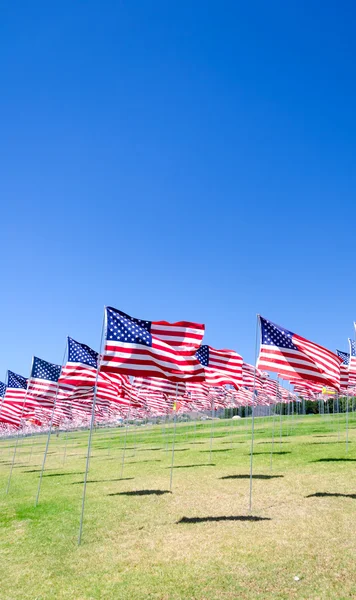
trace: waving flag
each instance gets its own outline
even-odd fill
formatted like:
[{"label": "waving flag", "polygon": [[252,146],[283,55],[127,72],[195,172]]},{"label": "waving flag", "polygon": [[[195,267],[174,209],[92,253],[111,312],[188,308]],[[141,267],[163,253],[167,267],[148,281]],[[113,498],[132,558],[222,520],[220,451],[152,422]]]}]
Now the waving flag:
[{"label": "waving flag", "polygon": [[237,390],[242,384],[242,367],[243,361],[241,356],[234,351],[230,350],[217,350],[207,345],[202,345],[196,353],[196,356],[202,365],[204,366],[206,383],[211,386],[219,386],[227,384],[232,384]]},{"label": "waving flag", "polygon": [[87,345],[80,343],[69,337],[68,340],[68,358],[66,363],[62,370],[59,380],[60,385],[59,398],[65,398],[71,401],[85,402],[87,404],[93,402],[95,385],[97,381],[97,392],[96,397],[99,404],[103,402],[107,404],[111,401],[117,401],[120,394],[122,383],[122,377],[113,375],[113,377],[100,373],[97,378],[98,357],[98,353]]},{"label": "waving flag", "polygon": [[350,355],[349,362],[349,385],[353,387],[356,383],[356,341],[349,338]]},{"label": "waving flag", "polygon": [[253,366],[247,363],[242,363],[242,384],[244,387],[253,388],[260,390],[263,388],[265,378],[262,372]]},{"label": "waving flag", "polygon": [[349,368],[350,356],[348,353],[341,351],[337,350],[337,355],[342,359],[342,363],[340,366],[340,384],[341,388],[347,388],[349,383]]},{"label": "waving flag", "polygon": [[147,377],[135,377],[134,385],[146,389],[157,392],[174,395],[177,393],[179,395],[184,395],[186,392],[186,382],[180,382],[174,383],[170,381],[161,378]]},{"label": "waving flag", "polygon": [[0,410],[0,421],[19,427],[21,423],[21,418],[24,414],[24,405],[26,397],[27,387],[27,380],[26,378],[11,371],[7,371],[7,384],[5,393]]},{"label": "waving flag", "polygon": [[204,326],[188,322],[168,323],[163,321],[153,322],[134,318],[112,307],[106,307],[106,341],[101,371],[109,373],[115,372],[123,374],[165,378],[174,381],[188,380],[193,381],[204,381],[204,370],[195,356],[196,349],[199,345],[204,333]]},{"label": "waving flag", "polygon": [[342,361],[337,355],[327,349],[281,327],[259,316],[261,327],[261,344],[260,353],[257,364],[258,368],[279,373],[288,380],[298,378],[318,382],[339,389],[340,385],[340,365]]},{"label": "waving flag", "polygon": [[52,408],[54,403],[58,387],[58,381],[62,366],[53,364],[38,358],[34,356],[30,379],[28,383],[26,405],[30,400],[46,408]]}]

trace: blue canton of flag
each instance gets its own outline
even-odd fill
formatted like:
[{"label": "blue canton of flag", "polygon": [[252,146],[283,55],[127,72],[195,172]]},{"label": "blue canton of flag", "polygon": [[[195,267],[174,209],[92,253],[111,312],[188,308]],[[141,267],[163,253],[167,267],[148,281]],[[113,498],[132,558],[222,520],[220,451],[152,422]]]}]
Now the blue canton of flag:
[{"label": "blue canton of flag", "polygon": [[45,380],[50,381],[57,382],[61,371],[61,367],[59,365],[53,364],[38,358],[34,357],[31,375],[31,377]]},{"label": "blue canton of flag", "polygon": [[294,345],[292,341],[293,333],[285,329],[283,329],[270,322],[266,320],[261,317],[260,320],[261,324],[262,344],[267,345],[276,346],[280,348],[287,348],[293,350],[298,350],[298,347]]},{"label": "blue canton of flag", "polygon": [[349,365],[349,362],[350,356],[348,353],[341,351],[337,350],[337,355],[341,358],[343,362],[342,364],[345,365]]},{"label": "blue canton of flag", "polygon": [[7,382],[7,387],[12,388],[21,388],[26,389],[27,387],[27,380],[26,378],[11,371],[8,371],[7,374],[8,384]]},{"label": "blue canton of flag", "polygon": [[152,322],[134,318],[122,312],[123,311],[114,310],[108,307],[107,310],[107,330],[106,339],[108,340],[137,344],[141,344],[147,346],[152,346],[151,323]]},{"label": "blue canton of flag", "polygon": [[356,356],[356,341],[354,340],[349,339],[350,349],[352,358]]},{"label": "blue canton of flag", "polygon": [[0,397],[3,398],[5,394],[6,388],[6,387],[5,383],[1,382],[0,383]]},{"label": "blue canton of flag", "polygon": [[85,364],[95,368],[97,368],[98,353],[85,344],[82,344],[69,337],[68,338],[68,362],[79,363]]},{"label": "blue canton of flag", "polygon": [[196,353],[196,356],[199,361],[203,366],[208,367],[209,365],[209,346],[207,345],[202,345]]}]

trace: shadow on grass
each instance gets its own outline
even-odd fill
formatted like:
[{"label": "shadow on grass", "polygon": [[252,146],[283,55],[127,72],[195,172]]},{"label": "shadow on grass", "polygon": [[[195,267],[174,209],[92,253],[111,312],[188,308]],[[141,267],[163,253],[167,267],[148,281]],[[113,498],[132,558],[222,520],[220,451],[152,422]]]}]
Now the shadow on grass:
[{"label": "shadow on grass", "polygon": [[111,493],[107,495],[110,496],[116,496],[120,495],[127,496],[141,496],[158,495],[156,496],[167,494],[171,494],[171,492],[167,490],[153,490],[148,489],[146,490],[140,490],[124,492]]},{"label": "shadow on grass", "polygon": [[224,444],[237,444],[246,443],[245,439],[244,441],[235,441],[231,440],[229,441],[223,441],[219,443]]},{"label": "shadow on grass", "polygon": [[162,450],[161,446],[160,448],[148,448],[140,447],[142,448],[137,448],[137,451],[158,451]]},{"label": "shadow on grass", "polygon": [[[281,475],[271,475],[257,474],[253,474],[253,479],[267,480],[272,479],[278,478],[282,478],[285,476]],[[219,478],[223,480],[230,479],[250,479],[250,475],[248,474],[240,474],[238,475],[230,475],[221,477]]]},{"label": "shadow on grass", "polygon": [[126,464],[141,464],[145,463],[160,462],[163,460],[161,459],[153,459],[151,460],[144,460],[132,461],[128,460],[127,459]]},{"label": "shadow on grass", "polygon": [[[95,480],[87,480],[87,483],[95,483],[109,482],[126,481],[135,479],[132,477],[124,477],[122,478],[107,479]],[[75,482],[71,482],[65,485],[75,485],[84,484],[84,481],[77,481]]]},{"label": "shadow on grass", "polygon": [[175,523],[178,524],[184,524],[189,523],[191,524],[209,522],[232,521],[247,521],[252,522],[265,521],[269,521],[272,519],[265,517],[261,517],[255,516],[249,515],[251,516],[222,516],[194,517],[188,518],[190,517],[184,517]]},{"label": "shadow on grass", "polygon": [[[279,439],[277,442],[275,438],[275,445],[280,444],[291,443],[291,441],[289,440],[281,441],[280,443]],[[260,444],[272,444],[272,440],[268,441],[258,441],[255,443]]]},{"label": "shadow on grass", "polygon": [[191,445],[203,444],[207,443],[204,441],[193,441],[195,442],[190,442]]},{"label": "shadow on grass", "polygon": [[[234,449],[229,448],[225,449],[225,448],[223,449],[212,449],[211,451],[212,453],[223,452],[230,452]],[[206,453],[210,453],[210,450],[203,450],[199,452]]]},{"label": "shadow on grass", "polygon": [[84,474],[84,472],[68,472],[66,473],[45,473],[44,472],[43,477],[55,477],[64,476],[77,475]]},{"label": "shadow on grass", "polygon": [[[291,454],[291,451],[274,451],[273,453],[274,457],[276,455],[282,455]],[[269,455],[272,453],[270,452],[255,452],[252,454],[257,455]],[[247,454],[250,455],[250,454],[251,453]]]},{"label": "shadow on grass", "polygon": [[[335,440],[331,441],[327,441],[313,442],[305,442],[309,445],[319,445],[332,444],[336,444],[340,443],[339,441]],[[351,442],[350,442],[348,443],[353,443]]]},{"label": "shadow on grass", "polygon": [[[40,472],[43,470],[40,468],[36,469],[35,469],[23,471],[23,473],[33,473]],[[54,468],[49,468],[47,469],[46,467],[45,471],[48,472],[46,471],[50,471],[59,470]]]},{"label": "shadow on grass", "polygon": [[322,458],[311,461],[312,462],[356,462],[356,459],[354,458]]},{"label": "shadow on grass", "polygon": [[333,493],[321,492],[316,492],[318,493],[311,494],[306,496],[306,498],[319,497],[342,497],[347,498],[356,499],[356,494]]},{"label": "shadow on grass", "polygon": [[[214,463],[202,463],[204,464],[200,464],[182,465],[177,465],[172,467],[175,468],[189,468],[204,467],[208,466],[209,467],[216,466],[216,464]],[[171,469],[171,467],[166,467],[167,469]]]}]

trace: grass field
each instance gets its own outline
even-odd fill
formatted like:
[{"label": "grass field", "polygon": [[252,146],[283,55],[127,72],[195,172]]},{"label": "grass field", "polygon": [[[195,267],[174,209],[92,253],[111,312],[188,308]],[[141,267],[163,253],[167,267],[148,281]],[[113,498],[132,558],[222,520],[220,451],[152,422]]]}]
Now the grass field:
[{"label": "grass field", "polygon": [[252,514],[248,512],[250,432],[251,420],[215,420],[211,463],[209,459],[210,422],[177,424],[173,493],[168,493],[173,427],[149,426],[129,429],[124,472],[120,480],[124,433],[123,429],[99,430],[94,434],[82,545],[77,544],[86,448],[88,432],[79,432],[52,437],[38,508],[33,507],[46,436],[26,438],[19,445],[9,496],[4,493],[10,469],[14,440],[2,441],[0,447],[1,506],[0,553],[0,600],[123,599],[127,600],[224,599],[337,599],[356,598],[356,527],[354,518],[356,505],[356,416],[351,414],[348,453],[345,444],[345,416],[283,417],[281,439],[279,416],[275,422],[275,438],[272,471],[270,466],[272,418],[256,419]]}]

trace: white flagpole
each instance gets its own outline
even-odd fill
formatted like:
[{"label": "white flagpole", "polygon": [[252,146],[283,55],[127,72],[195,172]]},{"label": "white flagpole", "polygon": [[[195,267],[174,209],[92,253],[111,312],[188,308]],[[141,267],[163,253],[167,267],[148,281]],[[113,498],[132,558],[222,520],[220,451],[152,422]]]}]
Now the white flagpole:
[{"label": "white flagpole", "polygon": [[214,415],[214,396],[212,396],[211,412],[212,420],[211,427],[210,446],[209,461],[211,464],[212,456],[212,449],[213,433]]},{"label": "white flagpole", "polygon": [[251,437],[250,460],[250,478],[249,501],[249,512],[253,511],[252,510],[252,504],[253,470],[253,460],[254,438],[254,405],[255,401],[256,381],[256,370],[258,341],[259,319],[259,315],[257,315],[256,328],[255,353],[255,361],[254,380],[253,393],[252,416]]},{"label": "white flagpole", "polygon": [[346,452],[348,452],[349,434],[349,394],[347,390],[346,403]]},{"label": "white flagpole", "polygon": [[[17,449],[18,446],[20,433],[21,425],[24,413],[26,400],[27,399],[29,382],[31,378],[32,377],[30,377],[27,383],[27,384],[24,401],[23,401],[20,419],[19,429],[18,429],[16,438],[15,443],[13,455],[8,481],[5,494],[7,495],[9,492],[12,476],[13,469],[16,457]],[[33,356],[32,360],[31,369],[30,373],[32,373],[32,369],[34,358]],[[22,429],[23,431],[23,427],[22,425]]]},{"label": "white flagpole", "polygon": [[120,478],[122,478],[124,470],[125,460],[126,451],[127,439],[127,435],[129,424],[130,415],[131,409],[131,397],[132,393],[130,387],[130,391],[129,404],[128,411],[126,421],[125,433],[124,440],[124,444],[122,456],[122,462],[121,467]]},{"label": "white flagpole", "polygon": [[[41,471],[40,474],[38,486],[37,493],[35,501],[35,507],[37,507],[39,500],[40,493],[42,480],[46,462],[52,429],[55,411],[57,399],[59,388],[59,380],[57,383],[57,387],[53,405],[49,426],[48,433],[45,450],[43,458]],[[68,340],[67,340],[63,357],[62,362],[61,369],[60,374],[64,364],[67,348]]]},{"label": "white flagpole", "polygon": [[275,395],[276,403],[274,404],[273,419],[272,438],[271,454],[270,459],[270,469],[272,472],[273,464],[273,454],[274,450],[275,430],[275,424],[276,408],[278,396],[278,383],[277,381],[276,388],[276,397]]},{"label": "white flagpole", "polygon": [[101,339],[98,360],[96,376],[94,390],[94,394],[92,408],[88,441],[87,455],[86,460],[86,467],[84,479],[81,514],[79,531],[78,540],[78,545],[81,544],[83,525],[84,512],[85,508],[86,489],[87,485],[87,479],[89,467],[91,448],[92,436],[95,417],[95,410],[97,394],[97,386],[98,380],[102,357],[102,350],[104,334],[104,330],[106,331],[107,327],[106,314],[106,306],[104,309],[104,315],[101,335]]},{"label": "white flagpole", "polygon": [[172,491],[173,474],[174,460],[175,445],[176,433],[176,419],[177,411],[178,391],[178,381],[176,384],[176,398],[174,414],[174,429],[173,433],[172,452],[171,466],[170,473],[170,491]]}]

